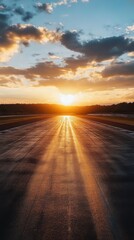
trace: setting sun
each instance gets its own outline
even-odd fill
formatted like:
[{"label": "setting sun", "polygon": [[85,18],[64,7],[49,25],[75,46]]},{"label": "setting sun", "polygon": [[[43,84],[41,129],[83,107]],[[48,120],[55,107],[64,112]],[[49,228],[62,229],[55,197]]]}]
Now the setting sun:
[{"label": "setting sun", "polygon": [[71,105],[74,101],[75,100],[75,96],[70,94],[66,95],[62,94],[60,96],[60,100],[62,104],[68,106],[66,105]]}]

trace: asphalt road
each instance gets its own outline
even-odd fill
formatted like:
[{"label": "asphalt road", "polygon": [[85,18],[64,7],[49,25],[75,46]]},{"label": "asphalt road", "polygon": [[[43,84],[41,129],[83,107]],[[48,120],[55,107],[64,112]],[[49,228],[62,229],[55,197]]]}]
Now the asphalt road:
[{"label": "asphalt road", "polygon": [[102,124],[78,117],[57,116],[46,120],[21,126],[0,132],[0,240],[101,240],[134,240],[134,134],[125,130]]}]

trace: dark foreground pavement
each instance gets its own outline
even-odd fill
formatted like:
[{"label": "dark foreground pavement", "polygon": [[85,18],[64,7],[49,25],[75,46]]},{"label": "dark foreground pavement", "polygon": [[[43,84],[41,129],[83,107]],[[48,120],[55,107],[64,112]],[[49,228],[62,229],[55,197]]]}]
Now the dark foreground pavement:
[{"label": "dark foreground pavement", "polygon": [[48,119],[0,132],[0,240],[100,240],[134,240],[134,135],[124,130],[88,120],[83,118],[82,117],[56,117]]}]

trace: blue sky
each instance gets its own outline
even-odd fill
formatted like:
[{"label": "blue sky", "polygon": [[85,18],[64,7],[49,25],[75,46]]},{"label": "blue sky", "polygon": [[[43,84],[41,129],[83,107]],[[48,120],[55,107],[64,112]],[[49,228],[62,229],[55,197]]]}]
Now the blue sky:
[{"label": "blue sky", "polygon": [[89,105],[98,103],[105,104],[117,103],[121,101],[134,101],[134,69],[134,0],[80,0],[38,1],[26,0],[10,1],[2,0],[0,3],[0,102],[37,102],[60,103],[60,95],[72,94],[75,100],[73,104],[82,105]]}]

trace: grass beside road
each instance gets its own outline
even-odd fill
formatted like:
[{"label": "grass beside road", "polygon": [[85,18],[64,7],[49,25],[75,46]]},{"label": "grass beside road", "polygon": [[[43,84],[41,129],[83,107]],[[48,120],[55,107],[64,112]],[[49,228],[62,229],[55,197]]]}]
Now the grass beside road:
[{"label": "grass beside road", "polygon": [[0,117],[0,130],[4,130],[10,128],[15,127],[26,124],[41,120],[42,120],[51,116],[47,115],[32,115],[30,116],[8,116]]},{"label": "grass beside road", "polygon": [[134,131],[134,120],[133,116],[132,118],[126,116],[126,117],[113,116],[109,116],[95,115],[92,115],[88,116],[89,119],[100,122],[101,123],[108,124],[113,126],[120,127],[125,129]]}]

